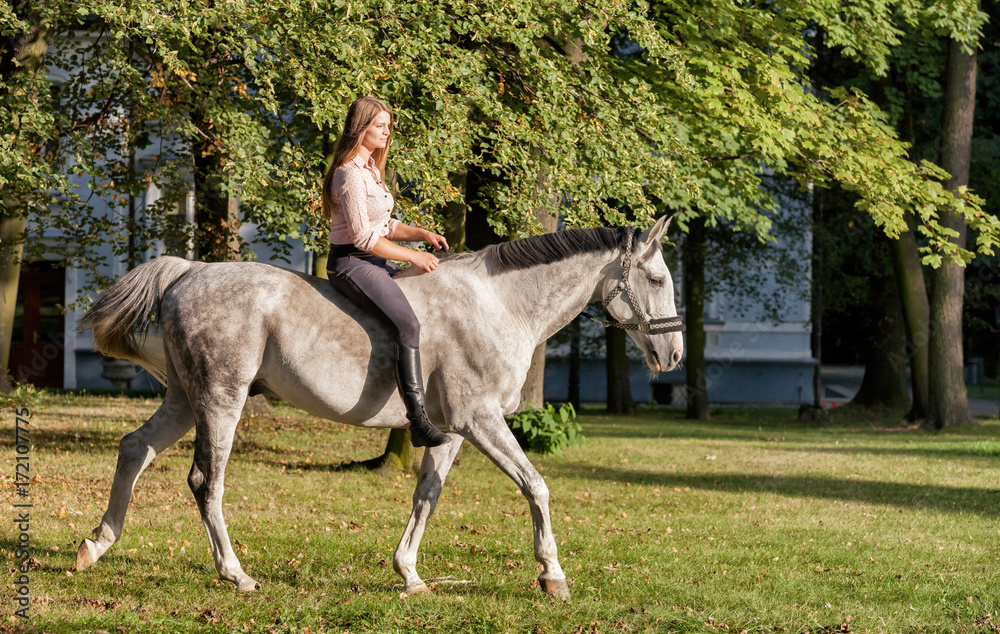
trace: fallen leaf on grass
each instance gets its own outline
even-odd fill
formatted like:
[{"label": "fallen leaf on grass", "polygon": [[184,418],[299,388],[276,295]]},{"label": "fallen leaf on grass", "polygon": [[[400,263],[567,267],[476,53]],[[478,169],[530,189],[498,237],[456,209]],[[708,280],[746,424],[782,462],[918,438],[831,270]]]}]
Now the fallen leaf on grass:
[{"label": "fallen leaf on grass", "polygon": [[74,600],[79,604],[88,605],[105,611],[117,609],[122,606],[122,602],[119,600],[104,600],[93,598],[83,597],[79,597]]},{"label": "fallen leaf on grass", "polygon": [[215,623],[219,623],[220,620],[218,616],[215,615],[214,610],[206,608],[207,609],[203,609],[197,618],[202,621],[206,622]]}]

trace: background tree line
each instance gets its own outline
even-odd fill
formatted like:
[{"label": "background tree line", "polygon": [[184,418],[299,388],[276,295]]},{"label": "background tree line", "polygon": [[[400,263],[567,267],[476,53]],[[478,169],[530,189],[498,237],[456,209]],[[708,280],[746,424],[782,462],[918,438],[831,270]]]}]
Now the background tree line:
[{"label": "background tree line", "polygon": [[[6,299],[2,335],[5,366],[20,262],[40,256],[40,233],[56,237],[43,247],[78,268],[92,291],[105,286],[108,257],[137,263],[147,249],[165,237],[204,260],[253,257],[237,233],[242,222],[253,222],[262,238],[280,246],[293,236],[321,255],[326,231],[316,213],[317,189],[348,105],[359,94],[374,94],[392,104],[398,116],[392,164],[402,214],[407,220],[445,230],[453,246],[470,248],[554,228],[556,212],[568,227],[647,222],[657,213],[673,212],[685,237],[686,292],[698,293],[698,252],[712,231],[750,232],[766,244],[778,213],[778,200],[762,182],[765,173],[786,178],[803,188],[837,188],[849,194],[852,214],[906,247],[907,271],[935,265],[928,297],[929,353],[941,356],[939,384],[928,376],[928,416],[943,425],[967,418],[947,396],[961,367],[960,324],[949,311],[962,287],[958,276],[975,251],[991,253],[1000,233],[998,219],[962,186],[971,70],[986,16],[972,0],[944,4],[918,2],[844,4],[827,0],[749,6],[717,0],[637,3],[554,0],[387,3],[297,0],[274,4],[203,0],[115,3],[105,0],[19,0],[0,7],[0,139],[0,279]],[[856,77],[888,82],[909,39],[939,41],[952,62],[943,81],[948,125],[939,138],[941,168],[915,153],[892,108],[897,102]],[[700,301],[689,296],[689,369],[697,364]],[[193,189],[197,222],[188,227],[172,210]],[[136,202],[152,184],[163,193],[158,203],[140,209]],[[692,416],[707,416],[707,402],[692,398]],[[47,79],[55,68],[66,78],[55,87]],[[95,196],[114,211],[98,214]],[[78,192],[82,182],[94,193],[85,200]]]}]

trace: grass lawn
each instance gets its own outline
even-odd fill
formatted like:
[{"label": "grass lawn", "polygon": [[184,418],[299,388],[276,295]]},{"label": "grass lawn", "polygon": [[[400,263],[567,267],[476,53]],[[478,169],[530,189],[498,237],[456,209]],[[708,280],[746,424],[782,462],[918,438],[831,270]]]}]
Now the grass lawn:
[{"label": "grass lawn", "polygon": [[998,378],[986,378],[981,385],[971,385],[967,386],[969,397],[972,398],[986,399],[996,401],[1000,395],[1000,390],[998,390]]},{"label": "grass lawn", "polygon": [[193,450],[191,434],[156,460],[137,485],[122,538],[92,569],[74,573],[76,546],[99,521],[106,505],[120,437],[143,422],[157,406],[157,399],[48,395],[32,416],[31,540],[38,566],[30,572],[30,620],[13,618],[15,566],[11,503],[15,500],[13,414],[5,411],[1,439],[4,509],[0,548],[9,573],[0,602],[0,630],[60,632],[92,631],[425,632],[911,632],[991,632],[1000,629],[1000,500],[998,496],[999,420],[934,434],[899,426],[897,421],[857,420],[842,412],[824,424],[798,423],[792,410],[724,410],[705,423],[684,421],[680,412],[659,409],[623,419],[585,409],[581,416],[587,442],[557,457],[531,456],[549,484],[556,537],[573,596],[570,602],[553,601],[531,585],[538,573],[532,554],[529,508],[516,487],[472,447],[463,447],[423,541],[418,570],[435,591],[404,599],[390,558],[409,513],[414,479],[337,470],[339,464],[380,454],[387,434],[323,422],[284,406],[254,419],[229,463],[225,506],[230,534],[246,571],[264,587],[246,595],[217,579],[203,528],[186,481]]}]

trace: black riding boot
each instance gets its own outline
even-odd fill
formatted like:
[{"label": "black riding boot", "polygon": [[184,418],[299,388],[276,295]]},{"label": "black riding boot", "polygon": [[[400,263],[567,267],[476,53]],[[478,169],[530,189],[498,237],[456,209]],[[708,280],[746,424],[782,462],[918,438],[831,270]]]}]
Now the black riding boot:
[{"label": "black riding boot", "polygon": [[410,423],[411,441],[414,447],[436,447],[450,442],[450,437],[433,426],[428,419],[425,410],[419,349],[400,343],[396,343],[396,376],[398,389],[405,405],[407,418]]}]

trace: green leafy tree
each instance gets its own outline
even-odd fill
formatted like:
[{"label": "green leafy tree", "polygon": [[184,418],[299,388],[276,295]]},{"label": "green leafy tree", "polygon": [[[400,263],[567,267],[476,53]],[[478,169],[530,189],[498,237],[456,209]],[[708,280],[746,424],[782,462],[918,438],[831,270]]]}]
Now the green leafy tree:
[{"label": "green leafy tree", "polygon": [[[817,54],[804,35],[812,31],[822,34],[823,46],[881,76],[889,69],[889,53],[900,44],[904,29],[931,23],[966,46],[972,45],[984,19],[973,2],[946,7],[907,3],[840,12],[838,3],[812,2],[792,9],[718,3],[652,3],[652,14],[666,38],[699,51],[700,58],[686,64],[687,76],[649,64],[644,56],[635,62],[659,88],[685,106],[678,109],[685,140],[696,149],[699,160],[687,163],[699,185],[695,198],[684,187],[670,193],[665,204],[680,211],[681,224],[703,215],[710,225],[722,217],[766,234],[775,201],[761,185],[761,175],[770,172],[792,176],[804,184],[828,185],[833,182],[854,193],[858,204],[890,238],[907,232],[906,217],[915,218],[911,228],[924,236],[923,260],[936,267],[949,260],[968,261],[972,255],[963,244],[949,240],[950,224],[961,218],[986,230],[977,234],[977,248],[989,254],[996,240],[982,237],[996,231],[997,219],[981,212],[981,201],[960,189],[955,197],[941,182],[948,174],[928,162],[912,164],[887,117],[861,92],[809,72]],[[697,307],[687,306],[695,326],[689,330],[689,373],[696,376],[703,361],[695,349],[702,344],[697,332]],[[707,403],[698,404],[696,390],[691,416],[707,415]],[[898,197],[899,187],[910,191],[912,198]],[[697,288],[700,282],[686,274],[686,282]],[[702,89],[690,91],[679,77]],[[882,174],[871,171],[878,164]]]},{"label": "green leafy tree", "polygon": [[[944,216],[960,214],[976,235],[976,249],[988,252],[997,242],[1000,225],[971,194],[957,198],[942,185],[943,171],[930,164],[913,164],[884,113],[860,92],[841,86],[813,87],[807,73],[814,52],[804,36],[815,23],[844,54],[882,73],[888,52],[900,42],[895,14],[907,21],[930,20],[961,42],[972,43],[983,20],[969,0],[929,8],[920,3],[843,5],[826,0],[784,5],[736,5],[724,2],[590,3],[562,0],[452,2],[431,0],[395,5],[369,0],[348,3],[292,0],[278,4],[88,0],[50,4],[59,15],[95,16],[92,31],[103,34],[83,47],[67,43],[59,54],[93,56],[82,61],[86,74],[73,84],[78,112],[57,124],[61,164],[125,211],[132,185],[153,182],[168,196],[133,220],[134,213],[94,214],[85,200],[52,213],[39,209],[35,226],[63,231],[75,265],[97,270],[96,243],[111,240],[117,256],[138,252],[169,231],[171,200],[178,200],[201,159],[212,159],[217,199],[239,197],[242,216],[277,244],[292,236],[321,247],[324,233],[314,205],[330,142],[355,96],[375,93],[392,104],[398,115],[392,158],[400,189],[400,209],[406,220],[440,228],[442,210],[466,211],[466,235],[475,221],[501,237],[539,232],[539,208],[557,205],[564,222],[576,226],[624,223],[626,209],[642,224],[664,209],[676,209],[682,228],[697,215],[767,235],[776,201],[759,186],[764,169],[822,186],[835,181],[858,193],[858,207],[892,238],[906,230],[908,212],[925,241],[923,256],[931,265],[972,253],[950,240]],[[155,140],[171,146],[149,166],[128,159],[149,151]],[[619,39],[635,44],[636,55],[621,55]],[[227,200],[226,212],[214,215],[233,226]],[[455,185],[465,173],[465,192]]]},{"label": "green leafy tree", "polygon": [[[11,339],[24,242],[25,222],[30,210],[46,204],[45,190],[56,185],[58,181],[47,168],[45,141],[51,136],[52,118],[47,110],[49,95],[48,84],[40,72],[48,46],[56,28],[58,13],[44,3],[21,0],[0,6],[0,126],[5,132],[0,139],[0,293],[3,303],[0,313],[0,367],[6,368],[9,361]],[[5,372],[1,388],[9,388]]]},{"label": "green leafy tree", "polygon": [[[830,64],[821,72],[827,77],[839,73],[840,78],[869,92],[883,108],[889,120],[910,145],[911,161],[937,160],[953,175],[947,186],[959,200],[966,196],[965,183],[991,198],[996,162],[993,147],[996,127],[989,108],[974,108],[976,101],[990,102],[990,92],[976,97],[974,74],[977,58],[954,37],[944,37],[938,24],[924,20],[909,25],[897,14],[896,19],[904,36],[888,59],[888,72],[881,77],[864,68]],[[964,268],[945,263],[925,271],[918,251],[923,239],[911,232],[890,243],[893,264],[904,311],[914,401],[909,417],[939,428],[968,420],[963,374],[963,286],[969,287],[978,312],[992,312],[991,295],[981,278],[990,278],[995,258],[988,255],[971,262],[971,283],[963,284]],[[965,245],[966,224],[958,214],[942,214],[955,243]],[[987,60],[995,58],[996,45],[989,33],[981,39]],[[987,341],[995,327],[991,313],[986,324],[982,319],[972,319],[973,327],[987,332]],[[994,212],[995,203],[987,203],[983,211]],[[983,83],[989,89],[993,82],[988,75]],[[933,259],[925,256],[925,263],[938,264]],[[979,147],[974,154],[971,150],[973,142]],[[966,329],[971,314],[966,310]],[[987,7],[995,12],[994,3]]]},{"label": "green leafy tree", "polygon": [[911,402],[907,394],[907,362],[904,320],[891,254],[892,243],[865,218],[857,218],[853,208],[853,197],[836,188],[824,193],[823,222],[814,229],[822,235],[823,260],[814,277],[822,285],[827,301],[823,310],[825,363],[841,364],[864,363],[865,373],[861,387],[851,402],[853,406],[905,413]]}]

